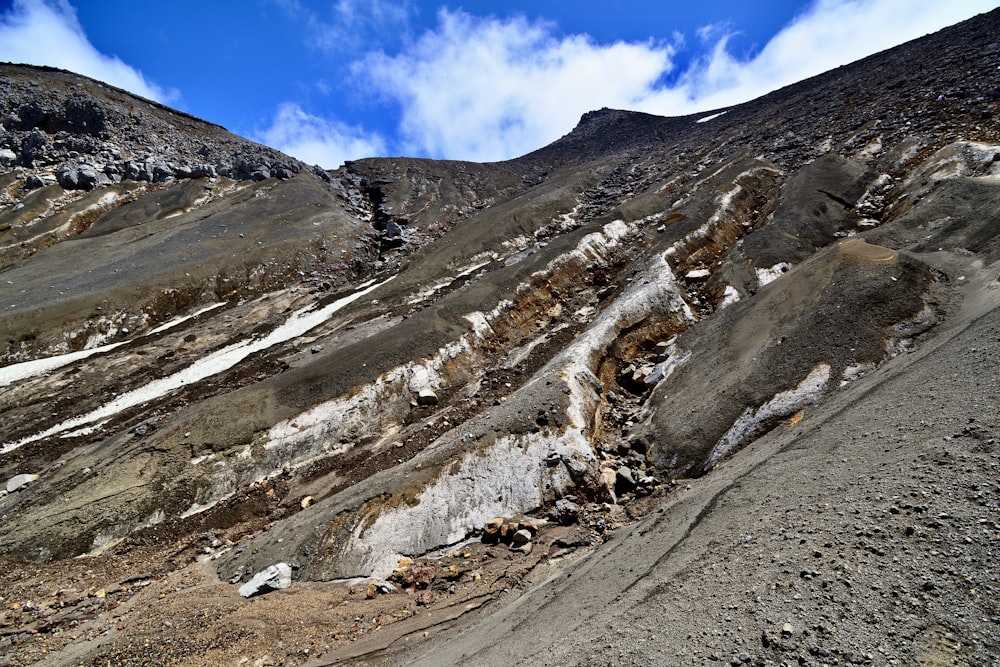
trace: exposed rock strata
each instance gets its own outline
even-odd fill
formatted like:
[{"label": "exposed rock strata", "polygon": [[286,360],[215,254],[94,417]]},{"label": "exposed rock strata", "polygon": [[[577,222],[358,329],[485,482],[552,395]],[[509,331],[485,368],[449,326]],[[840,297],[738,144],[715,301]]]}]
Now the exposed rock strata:
[{"label": "exposed rock strata", "polygon": [[[299,589],[325,600],[337,580],[365,577],[355,616],[366,619],[369,604],[401,614],[388,633],[322,641],[342,658],[382,655],[425,631],[417,606],[454,618],[511,588],[507,572],[536,578],[516,620],[511,605],[483,617],[488,631],[433,643],[432,661],[648,662],[665,653],[628,614],[661,615],[673,661],[799,662],[832,656],[848,662],[872,649],[861,617],[896,617],[910,639],[882,634],[887,656],[918,663],[951,626],[971,664],[996,654],[995,584],[972,570],[990,571],[995,526],[979,520],[995,508],[997,397],[993,369],[998,299],[1000,148],[996,91],[962,81],[992,81],[1000,62],[995,13],[717,114],[672,119],[607,109],[588,113],[568,136],[520,159],[485,165],[410,159],[360,160],[328,174],[227,134],[222,129],[62,72],[2,66],[0,151],[0,355],[0,479],[10,480],[0,500],[0,552],[17,572],[139,561],[150,571],[99,594],[60,597],[72,611],[143,599],[138,581],[191,595],[184,578],[218,577],[225,605],[255,573],[285,562],[293,583],[237,609],[276,610]],[[54,614],[19,599],[4,620],[18,637],[49,626]],[[112,637],[67,658],[126,663],[132,649]],[[239,662],[234,649],[193,640],[178,659]],[[738,650],[690,625],[703,618],[722,625],[738,617]],[[509,651],[521,621],[539,631],[527,654]],[[233,619],[219,622],[266,645],[261,625]],[[836,592],[856,580],[885,594],[858,593],[855,606]],[[926,458],[949,461],[949,479],[935,480]],[[550,591],[573,601],[550,619]],[[275,612],[271,624],[286,627],[300,616]],[[891,559],[897,532],[913,541]],[[930,588],[907,588],[921,568]],[[597,548],[590,560],[570,560],[572,551]],[[649,517],[614,533],[625,517]],[[608,637],[610,620],[630,628]]]}]

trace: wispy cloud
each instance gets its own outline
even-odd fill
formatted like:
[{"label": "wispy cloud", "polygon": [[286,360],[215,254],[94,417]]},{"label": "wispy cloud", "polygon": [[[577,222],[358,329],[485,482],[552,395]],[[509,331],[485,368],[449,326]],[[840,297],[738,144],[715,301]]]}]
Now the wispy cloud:
[{"label": "wispy cloud", "polygon": [[162,102],[177,102],[180,94],[175,90],[166,90],[147,80],[140,71],[128,65],[115,56],[101,53],[91,44],[80,24],[74,9],[66,0],[14,0],[13,5],[0,15],[0,60],[9,62],[51,66],[65,69],[106,82],[150,99]]},{"label": "wispy cloud", "polygon": [[344,53],[359,50],[369,42],[389,43],[409,33],[410,20],[416,11],[415,0],[338,0],[332,3],[324,13],[303,6],[298,0],[272,0],[292,14],[296,15],[306,27],[307,41],[311,46],[330,53]]},{"label": "wispy cloud", "polygon": [[961,3],[943,3],[938,0],[817,0],[748,60],[736,57],[726,48],[731,35],[724,26],[709,26],[698,33],[703,48],[683,71],[671,76],[672,85],[663,85],[683,41],[675,35],[671,42],[598,44],[583,35],[557,36],[554,25],[514,18],[478,18],[461,11],[441,10],[437,26],[397,54],[372,53],[354,64],[354,76],[364,80],[402,109],[399,126],[403,151],[434,157],[486,160],[509,158],[547,144],[571,128],[581,113],[604,106],[639,110],[666,115],[682,115],[735,104],[938,29],[995,6],[995,0],[967,0]]},{"label": "wispy cloud", "polygon": [[346,160],[384,154],[386,144],[379,135],[332,120],[309,114],[296,104],[287,103],[280,106],[266,129],[256,134],[256,139],[310,164],[317,164],[325,168],[336,168]]}]

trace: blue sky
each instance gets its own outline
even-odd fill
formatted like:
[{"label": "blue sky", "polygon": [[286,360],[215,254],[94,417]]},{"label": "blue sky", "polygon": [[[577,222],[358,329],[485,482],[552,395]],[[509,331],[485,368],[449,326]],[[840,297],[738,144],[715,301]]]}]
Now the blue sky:
[{"label": "blue sky", "polygon": [[373,155],[405,155],[487,161],[513,157],[543,146],[572,129],[582,112],[606,106],[676,116],[735,104],[995,8],[1000,0],[811,0],[764,2],[731,1],[517,0],[445,4],[421,0],[242,0],[238,2],[178,0],[157,4],[118,0],[0,0],[0,60],[57,66],[97,78],[166,103],[314,163],[333,169],[344,160]]}]

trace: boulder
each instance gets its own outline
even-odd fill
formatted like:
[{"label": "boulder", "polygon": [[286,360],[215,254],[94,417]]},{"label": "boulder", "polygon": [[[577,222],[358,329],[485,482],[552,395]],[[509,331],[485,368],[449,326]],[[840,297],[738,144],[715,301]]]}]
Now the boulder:
[{"label": "boulder", "polygon": [[26,166],[30,166],[37,160],[43,160],[47,154],[50,147],[50,142],[47,135],[40,130],[34,130],[23,139],[21,143],[20,159],[22,164]]},{"label": "boulder", "polygon": [[622,466],[617,469],[615,480],[615,490],[617,494],[627,493],[634,490],[637,485],[631,469],[626,466]]},{"label": "boulder", "polygon": [[577,503],[567,498],[563,498],[556,501],[554,509],[549,513],[554,520],[563,525],[567,525],[575,523],[578,519],[581,509]]},{"label": "boulder", "polygon": [[7,480],[5,489],[9,493],[11,493],[39,479],[39,475],[35,474],[18,474]]},{"label": "boulder", "polygon": [[291,585],[292,577],[292,567],[286,563],[282,562],[270,566],[259,572],[248,582],[239,588],[240,595],[246,598],[276,590],[284,589]]},{"label": "boulder", "polygon": [[58,169],[56,175],[59,185],[66,190],[74,190],[79,189],[79,175],[77,165],[65,164]]},{"label": "boulder", "polygon": [[418,392],[417,399],[418,405],[425,406],[436,405],[438,402],[438,398],[434,391],[428,388],[423,388]]},{"label": "boulder", "polygon": [[206,177],[209,178],[213,178],[217,176],[217,174],[215,166],[207,163],[199,163],[191,167],[190,173],[191,177],[198,178]]}]

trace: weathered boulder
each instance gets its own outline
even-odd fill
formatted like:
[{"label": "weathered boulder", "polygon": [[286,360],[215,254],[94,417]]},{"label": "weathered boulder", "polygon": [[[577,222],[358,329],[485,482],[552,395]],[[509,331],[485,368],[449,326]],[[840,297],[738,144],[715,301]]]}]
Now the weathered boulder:
[{"label": "weathered boulder", "polygon": [[240,595],[247,598],[275,590],[285,589],[291,585],[292,577],[292,569],[289,564],[282,562],[270,566],[259,572],[248,582],[239,588]]}]

